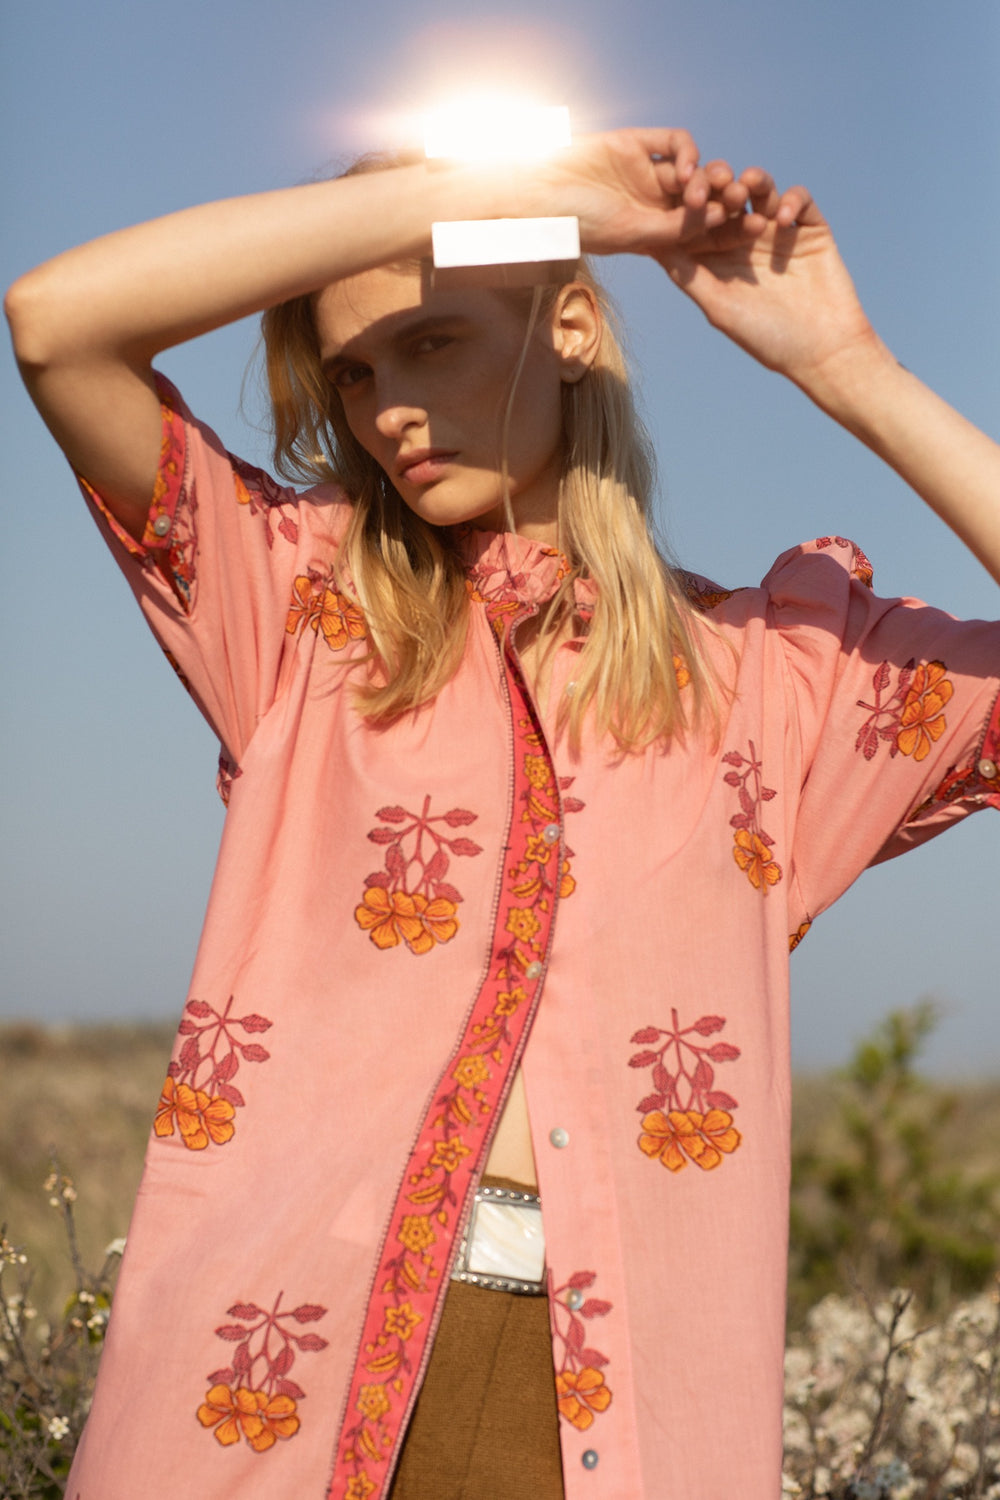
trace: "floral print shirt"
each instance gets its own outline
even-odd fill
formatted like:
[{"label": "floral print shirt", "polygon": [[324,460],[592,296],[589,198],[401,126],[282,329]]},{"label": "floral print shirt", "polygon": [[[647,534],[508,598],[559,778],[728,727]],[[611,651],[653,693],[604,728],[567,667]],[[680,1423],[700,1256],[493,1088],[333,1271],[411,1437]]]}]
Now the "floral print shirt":
[{"label": "floral print shirt", "polygon": [[67,1487],[74,1500],[196,1495],[202,1500],[378,1500],[386,1491],[433,1343],[451,1264],[516,1066],[523,1066],[544,1212],[554,1360],[567,1500],[774,1500],[779,1491],[789,1148],[788,955],[816,917],[872,862],[894,856],[1000,796],[1000,625],[959,621],[912,601],[878,599],[865,556],[844,538],[826,537],[782,555],[760,587],[729,592],[689,576],[689,592],[714,625],[705,647],[737,681],[716,746],[697,736],[623,759],[591,734],[575,756],[556,729],[556,705],[571,686],[580,638],[558,649],[548,702],[535,703],[520,674],[516,626],[554,592],[566,564],[552,549],[508,535],[474,533],[466,540],[471,618],[462,667],[432,704],[385,729],[367,725],[352,694],[370,650],[365,621],[333,570],[349,507],[333,486],[298,495],[229,455],[165,382],[160,473],[141,545],[122,535],[89,485],[83,487],[162,646],[221,741],[220,789],[230,805],[204,933],[156,1117],[90,1420]]}]

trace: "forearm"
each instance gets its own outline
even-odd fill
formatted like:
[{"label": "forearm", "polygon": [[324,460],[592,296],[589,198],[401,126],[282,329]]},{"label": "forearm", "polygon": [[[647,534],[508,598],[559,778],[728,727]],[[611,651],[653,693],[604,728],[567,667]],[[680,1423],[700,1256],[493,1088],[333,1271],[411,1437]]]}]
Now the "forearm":
[{"label": "forearm", "polygon": [[120,231],[71,250],[29,272],[9,291],[7,305],[20,361],[28,368],[63,362],[124,357],[134,368],[148,362],[161,350],[276,303],[379,264],[428,252],[432,220],[452,216],[488,216],[503,209],[503,192],[489,173],[435,172],[417,165],[202,205]]},{"label": "forearm", "polygon": [[809,397],[892,467],[958,535],[1000,583],[1000,447],[899,364],[881,342],[874,336],[866,348],[842,356],[797,382]]}]

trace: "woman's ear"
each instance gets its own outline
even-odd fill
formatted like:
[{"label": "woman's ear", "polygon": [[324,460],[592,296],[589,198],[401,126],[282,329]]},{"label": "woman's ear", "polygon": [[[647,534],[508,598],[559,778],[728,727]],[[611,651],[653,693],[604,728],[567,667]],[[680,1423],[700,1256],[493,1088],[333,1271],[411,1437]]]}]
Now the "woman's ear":
[{"label": "woman's ear", "polygon": [[564,383],[575,383],[585,375],[597,356],[603,329],[603,319],[593,291],[585,283],[573,282],[561,288],[552,311],[552,331],[555,351],[560,362],[560,377]]}]

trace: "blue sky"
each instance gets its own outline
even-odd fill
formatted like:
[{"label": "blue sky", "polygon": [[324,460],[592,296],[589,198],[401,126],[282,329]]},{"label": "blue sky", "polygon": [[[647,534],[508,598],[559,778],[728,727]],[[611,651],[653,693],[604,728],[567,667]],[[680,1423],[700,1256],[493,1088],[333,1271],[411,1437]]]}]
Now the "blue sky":
[{"label": "blue sky", "polygon": [[[572,110],[576,129],[655,123],[687,125],[706,155],[768,166],[783,184],[805,180],[830,218],[874,323],[898,356],[988,431],[999,434],[1000,10],[995,0],[754,0],[548,1],[540,21],[532,4],[319,5],[316,1],[94,0],[86,7],[7,0],[0,101],[4,204],[0,259],[3,281],[72,243],[189,203],[290,184],[364,148],[394,143],[404,119],[446,89],[512,81]],[[3,783],[5,962],[0,1015],[50,1018],[175,1017],[184,999],[223,815],[213,789],[215,747],[139,620],[7,358],[0,365],[5,444],[0,461],[8,571],[2,598],[7,769]],[[879,591],[923,596],[961,615],[997,615],[996,585],[896,478],[792,390],[723,343],[651,264],[625,260],[605,268],[624,315],[662,468],[664,521],[682,561],[729,584],[755,582],[778,553],[802,538],[833,532],[857,538],[875,563]],[[832,1064],[886,1010],[932,994],[947,1012],[929,1055],[941,1071],[976,1073],[1000,1068],[997,968],[997,822],[989,812],[911,856],[869,873],[813,930],[793,962],[796,1059],[805,1066]],[[163,367],[231,447],[260,462],[267,454],[257,382],[242,380],[257,334],[242,324],[163,358]]]}]

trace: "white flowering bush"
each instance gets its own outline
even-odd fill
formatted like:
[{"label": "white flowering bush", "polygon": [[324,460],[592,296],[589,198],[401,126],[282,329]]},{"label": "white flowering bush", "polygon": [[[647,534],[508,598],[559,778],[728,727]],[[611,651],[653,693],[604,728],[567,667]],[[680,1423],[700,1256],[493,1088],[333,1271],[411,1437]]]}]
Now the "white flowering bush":
[{"label": "white flowering bush", "polygon": [[909,1294],[896,1291],[882,1302],[831,1295],[815,1305],[786,1354],[784,1495],[802,1500],[1000,1500],[1000,1290],[964,1302],[938,1323],[921,1322]]},{"label": "white flowering bush", "polygon": [[88,1412],[111,1303],[113,1286],[125,1240],[115,1239],[106,1247],[100,1271],[88,1274],[79,1256],[73,1212],[76,1191],[71,1179],[55,1167],[43,1185],[50,1207],[62,1217],[74,1285],[58,1316],[45,1316],[32,1302],[29,1256],[0,1232],[0,1493],[4,1500],[60,1500],[73,1453]]}]

